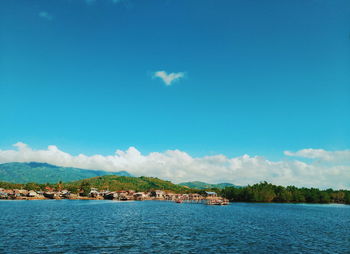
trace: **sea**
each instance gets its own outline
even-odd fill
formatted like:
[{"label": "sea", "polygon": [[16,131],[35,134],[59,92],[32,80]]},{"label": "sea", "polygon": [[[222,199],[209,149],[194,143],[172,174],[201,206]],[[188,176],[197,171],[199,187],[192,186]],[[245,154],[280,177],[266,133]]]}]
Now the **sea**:
[{"label": "sea", "polygon": [[37,200],[33,201],[0,201],[0,253],[138,253],[309,253],[319,254],[324,253],[350,253],[350,205],[286,204],[244,203],[232,203],[227,206],[210,206],[202,204],[183,203],[179,204],[167,201],[141,201],[125,202],[98,200]]}]

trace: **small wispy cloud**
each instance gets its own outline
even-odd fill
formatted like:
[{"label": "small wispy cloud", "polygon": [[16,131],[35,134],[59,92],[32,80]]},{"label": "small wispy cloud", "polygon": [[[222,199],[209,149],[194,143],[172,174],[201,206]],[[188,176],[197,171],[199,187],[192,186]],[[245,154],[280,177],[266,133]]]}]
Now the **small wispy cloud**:
[{"label": "small wispy cloud", "polygon": [[169,73],[169,74],[165,71],[156,71],[153,76],[153,78],[158,78],[162,79],[163,82],[168,86],[169,86],[174,82],[184,77],[185,73],[183,72],[173,73]]},{"label": "small wispy cloud", "polygon": [[317,149],[307,148],[309,149],[304,149],[294,152],[288,151],[284,151],[284,154],[287,156],[304,158],[330,162],[345,162],[350,163],[350,150],[331,151],[327,151],[323,149]]},{"label": "small wispy cloud", "polygon": [[39,16],[40,17],[44,19],[51,20],[53,19],[53,16],[47,12],[46,11],[42,11],[38,14]]}]

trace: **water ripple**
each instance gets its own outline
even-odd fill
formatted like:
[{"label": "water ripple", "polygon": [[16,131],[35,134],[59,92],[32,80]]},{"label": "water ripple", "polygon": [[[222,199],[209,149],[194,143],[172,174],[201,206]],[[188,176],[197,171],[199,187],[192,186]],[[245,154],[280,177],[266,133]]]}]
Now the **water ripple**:
[{"label": "water ripple", "polygon": [[36,202],[26,201],[0,202],[0,253],[316,253],[350,253],[350,206],[277,204],[257,204],[237,203],[224,207],[208,206],[197,204],[179,204],[168,202],[126,202],[73,200],[49,201]]}]

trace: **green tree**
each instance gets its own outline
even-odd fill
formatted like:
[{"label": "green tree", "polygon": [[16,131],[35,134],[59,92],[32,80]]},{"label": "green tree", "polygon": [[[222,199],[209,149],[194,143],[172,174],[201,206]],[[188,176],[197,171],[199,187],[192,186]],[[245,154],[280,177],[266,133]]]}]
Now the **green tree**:
[{"label": "green tree", "polygon": [[327,192],[323,191],[325,192],[321,192],[320,195],[320,203],[330,203],[330,196]]},{"label": "green tree", "polygon": [[90,194],[91,187],[90,183],[86,181],[82,181],[80,187],[80,195],[84,196],[88,196],[89,192]]},{"label": "green tree", "polygon": [[344,203],[345,201],[345,192],[343,191],[336,191],[330,194],[331,196],[332,202],[337,203]]},{"label": "green tree", "polygon": [[346,204],[350,204],[350,192],[348,192],[350,191],[346,192],[345,196],[344,201]]}]

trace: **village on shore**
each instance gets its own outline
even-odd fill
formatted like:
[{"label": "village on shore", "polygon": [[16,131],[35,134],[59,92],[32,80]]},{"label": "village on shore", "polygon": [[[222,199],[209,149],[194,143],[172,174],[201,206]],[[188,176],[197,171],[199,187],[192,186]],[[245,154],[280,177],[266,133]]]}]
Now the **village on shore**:
[{"label": "village on shore", "polygon": [[53,199],[58,200],[62,199],[79,200],[105,200],[128,201],[160,200],[167,201],[172,201],[178,203],[188,202],[195,203],[201,203],[209,205],[225,205],[229,204],[228,199],[218,196],[216,192],[205,191],[204,194],[193,193],[187,194],[182,194],[159,190],[155,190],[147,192],[138,192],[131,190],[112,191],[104,190],[99,191],[97,188],[91,188],[89,193],[84,194],[80,193],[76,194],[64,189],[65,190],[56,191],[49,187],[45,187],[45,191],[40,191],[20,189],[8,189],[0,188],[0,199],[13,200],[38,200]]}]

